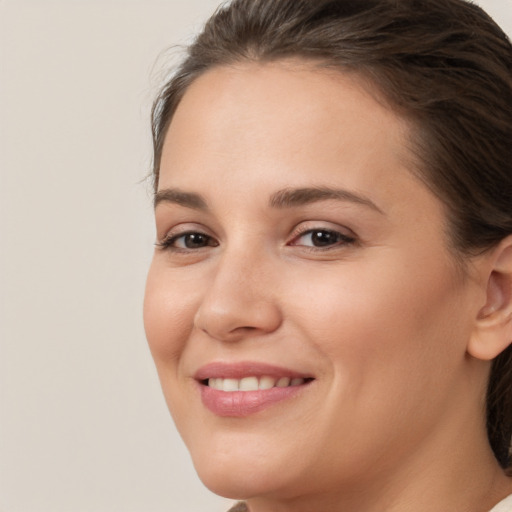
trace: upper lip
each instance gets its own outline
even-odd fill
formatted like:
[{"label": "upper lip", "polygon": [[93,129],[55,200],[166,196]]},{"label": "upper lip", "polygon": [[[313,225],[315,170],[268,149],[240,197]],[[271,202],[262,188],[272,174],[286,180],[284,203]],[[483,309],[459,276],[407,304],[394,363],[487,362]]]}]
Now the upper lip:
[{"label": "upper lip", "polygon": [[257,362],[243,361],[234,363],[222,362],[213,362],[205,365],[198,369],[194,376],[195,380],[202,381],[211,378],[225,378],[240,379],[251,376],[260,377],[266,376],[278,378],[282,377],[297,378],[314,378],[311,374],[306,373],[287,368],[265,363]]}]

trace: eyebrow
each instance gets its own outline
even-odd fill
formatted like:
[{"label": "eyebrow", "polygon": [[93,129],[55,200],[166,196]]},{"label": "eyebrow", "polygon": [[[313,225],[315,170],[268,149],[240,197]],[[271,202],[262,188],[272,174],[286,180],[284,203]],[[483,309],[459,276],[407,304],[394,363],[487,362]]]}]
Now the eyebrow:
[{"label": "eyebrow", "polygon": [[202,210],[207,210],[208,208],[206,201],[200,194],[185,192],[178,189],[168,188],[169,189],[164,189],[157,192],[154,197],[154,207],[161,203],[171,203],[176,204],[193,209]]},{"label": "eyebrow", "polygon": [[[321,201],[330,200],[344,201],[359,204],[370,208],[382,214],[384,213],[375,203],[365,196],[346,190],[327,187],[313,187],[309,188],[289,188],[278,191],[271,195],[269,202],[269,207],[280,209],[291,208],[310,204]],[[161,203],[168,203],[177,204],[188,208],[205,211],[209,209],[206,201],[200,194],[183,191],[175,188],[167,188],[157,192],[154,197],[154,208]]]},{"label": "eyebrow", "polygon": [[382,214],[384,213],[375,203],[365,196],[346,190],[327,187],[314,187],[309,188],[285,189],[277,192],[272,195],[269,202],[270,206],[274,208],[290,208],[309,204],[320,201],[331,200],[346,201],[366,206]]}]

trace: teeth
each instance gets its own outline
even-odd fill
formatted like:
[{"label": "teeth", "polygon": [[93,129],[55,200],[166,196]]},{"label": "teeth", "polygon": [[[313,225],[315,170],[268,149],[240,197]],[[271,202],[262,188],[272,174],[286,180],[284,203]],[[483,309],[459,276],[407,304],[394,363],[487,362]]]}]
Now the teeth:
[{"label": "teeth", "polygon": [[260,378],[259,383],[259,389],[269,389],[275,386],[275,378],[265,376]]},{"label": "teeth", "polygon": [[290,384],[290,379],[287,377],[282,377],[277,381],[276,386],[277,387],[288,387]]},{"label": "teeth", "polygon": [[223,379],[223,383],[222,390],[225,391],[238,391],[239,387],[239,381],[236,379]]},{"label": "teeth", "polygon": [[214,389],[228,392],[239,391],[252,391],[270,389],[273,387],[278,387],[299,386],[305,383],[305,378],[296,378],[282,377],[278,379],[268,376],[264,376],[259,378],[255,376],[249,376],[241,379],[221,378],[212,378],[208,379],[208,386]]},{"label": "teeth", "polygon": [[208,385],[211,387],[218,390],[222,390],[223,383],[221,382],[224,380],[217,378],[211,378],[210,380],[209,378]]},{"label": "teeth", "polygon": [[239,381],[239,390],[244,391],[253,391],[258,390],[259,386],[257,377],[245,377]]}]

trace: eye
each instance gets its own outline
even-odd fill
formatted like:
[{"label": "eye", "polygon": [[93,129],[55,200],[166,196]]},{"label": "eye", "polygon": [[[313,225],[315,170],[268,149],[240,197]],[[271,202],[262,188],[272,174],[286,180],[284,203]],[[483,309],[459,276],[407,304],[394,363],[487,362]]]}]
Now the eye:
[{"label": "eye", "polygon": [[352,244],[355,243],[356,239],[334,230],[317,228],[307,230],[295,237],[290,245],[316,248],[320,249]]},{"label": "eye", "polygon": [[187,251],[201,249],[205,247],[214,247],[218,245],[218,242],[212,237],[204,233],[191,231],[173,235],[171,232],[163,241],[155,244],[163,249],[176,250],[178,251],[183,250]]}]

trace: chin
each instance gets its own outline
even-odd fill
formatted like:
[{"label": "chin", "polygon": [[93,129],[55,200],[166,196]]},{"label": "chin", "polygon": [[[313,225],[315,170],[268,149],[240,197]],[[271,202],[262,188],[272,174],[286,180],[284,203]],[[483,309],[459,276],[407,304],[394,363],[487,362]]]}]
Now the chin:
[{"label": "chin", "polygon": [[233,474],[227,474],[218,471],[204,472],[198,472],[199,477],[204,485],[215,494],[228,499],[237,500],[245,500],[255,496],[260,496],[266,494],[267,489],[263,486],[256,483],[247,468],[239,469],[237,473]]},{"label": "chin", "polygon": [[194,465],[200,479],[209,490],[218,495],[230,499],[246,499],[256,496],[274,495],[288,488],[290,481],[297,481],[297,474],[291,474],[289,467],[285,468],[277,461],[266,455],[255,455],[246,450],[239,453],[222,453],[217,450],[216,455],[211,457],[211,451],[196,458],[192,453]]},{"label": "chin", "polygon": [[249,462],[244,463],[240,462],[235,464],[226,466],[220,468],[215,464],[210,465],[209,467],[195,466],[200,479],[207,488],[212,492],[218,495],[229,499],[242,500],[252,497],[266,495],[274,492],[277,482],[269,476],[273,473],[267,468],[266,475],[262,476],[260,472],[254,470]]}]

